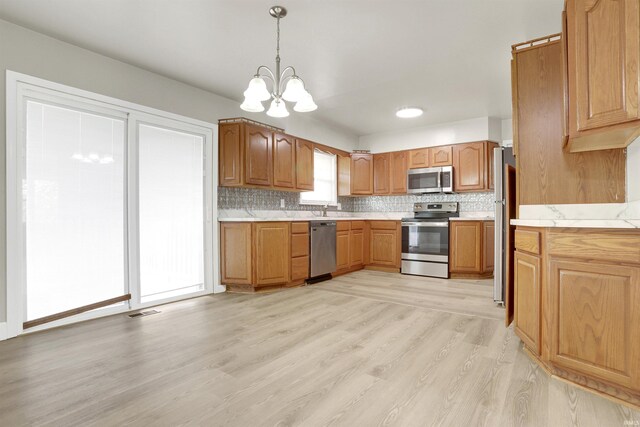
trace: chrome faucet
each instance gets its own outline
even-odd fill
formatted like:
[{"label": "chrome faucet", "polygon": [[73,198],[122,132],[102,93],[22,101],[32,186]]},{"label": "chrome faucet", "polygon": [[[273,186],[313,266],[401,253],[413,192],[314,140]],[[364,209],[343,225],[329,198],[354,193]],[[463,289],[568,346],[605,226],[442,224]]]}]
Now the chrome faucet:
[{"label": "chrome faucet", "polygon": [[327,213],[328,205],[324,205],[322,208],[322,217],[326,217],[328,216]]}]

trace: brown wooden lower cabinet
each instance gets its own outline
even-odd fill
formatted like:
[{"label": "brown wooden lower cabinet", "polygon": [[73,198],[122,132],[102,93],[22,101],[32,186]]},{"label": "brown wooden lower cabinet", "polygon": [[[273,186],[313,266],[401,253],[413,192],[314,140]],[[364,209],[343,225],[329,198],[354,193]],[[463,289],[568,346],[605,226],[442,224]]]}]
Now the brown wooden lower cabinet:
[{"label": "brown wooden lower cabinet", "polygon": [[640,232],[623,230],[541,229],[517,227],[515,245],[514,316],[515,330],[532,355],[553,374],[603,394],[640,406]]},{"label": "brown wooden lower cabinet", "polygon": [[370,221],[370,241],[369,264],[375,267],[380,267],[399,271],[400,266],[401,236],[400,221]]},{"label": "brown wooden lower cabinet", "polygon": [[489,277],[493,274],[494,244],[494,221],[470,220],[452,220],[450,223],[450,242],[449,270],[452,277],[466,278],[481,277]]},{"label": "brown wooden lower cabinet", "polygon": [[336,240],[336,275],[342,274],[358,270],[363,268],[365,263],[364,256],[364,247],[365,241],[364,230],[366,227],[365,221],[338,221]]}]

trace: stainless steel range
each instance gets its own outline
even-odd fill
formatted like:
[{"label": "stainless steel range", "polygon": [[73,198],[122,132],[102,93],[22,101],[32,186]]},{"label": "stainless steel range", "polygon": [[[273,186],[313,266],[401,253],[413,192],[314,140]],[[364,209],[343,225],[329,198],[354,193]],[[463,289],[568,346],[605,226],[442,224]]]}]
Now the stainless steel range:
[{"label": "stainless steel range", "polygon": [[402,218],[402,256],[401,273],[406,274],[445,278],[449,278],[449,218],[459,216],[457,202],[435,204],[419,203],[414,203],[414,218]]}]

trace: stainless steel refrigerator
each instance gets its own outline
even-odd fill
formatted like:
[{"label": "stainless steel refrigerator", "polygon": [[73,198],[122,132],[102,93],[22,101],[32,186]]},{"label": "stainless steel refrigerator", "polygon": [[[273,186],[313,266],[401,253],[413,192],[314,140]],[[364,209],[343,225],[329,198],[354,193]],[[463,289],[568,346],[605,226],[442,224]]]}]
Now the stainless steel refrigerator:
[{"label": "stainless steel refrigerator", "polygon": [[510,258],[507,253],[509,247],[508,242],[512,235],[512,229],[510,228],[509,219],[515,217],[515,168],[516,164],[511,147],[496,147],[494,151],[495,214],[495,241],[494,286],[494,302],[501,304],[505,304],[506,295],[505,291],[507,283],[507,268]]}]

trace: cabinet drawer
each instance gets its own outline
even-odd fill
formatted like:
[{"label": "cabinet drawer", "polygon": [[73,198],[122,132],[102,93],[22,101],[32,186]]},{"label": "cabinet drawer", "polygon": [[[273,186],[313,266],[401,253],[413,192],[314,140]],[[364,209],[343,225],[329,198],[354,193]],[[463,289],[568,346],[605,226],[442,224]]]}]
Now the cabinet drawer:
[{"label": "cabinet drawer", "polygon": [[308,277],[309,265],[309,256],[304,256],[302,257],[292,258],[291,263],[291,279],[292,281],[296,280],[305,279]]},{"label": "cabinet drawer", "polygon": [[631,234],[611,232],[607,233],[601,232],[590,232],[582,230],[575,232],[558,232],[550,231],[547,235],[547,246],[550,255],[573,258],[590,259],[623,263],[629,263],[640,264],[640,234]]},{"label": "cabinet drawer", "polygon": [[309,231],[309,223],[307,222],[292,222],[291,225],[291,230],[292,234],[299,234],[308,233]]},{"label": "cabinet drawer", "polygon": [[306,256],[309,255],[309,234],[295,234],[291,236],[291,256],[294,257]]},{"label": "cabinet drawer", "polygon": [[515,248],[522,251],[527,252],[538,255],[540,254],[540,233],[536,231],[522,230],[515,230]]},{"label": "cabinet drawer", "polygon": [[363,221],[351,221],[351,230],[361,230],[364,228],[365,222]]},{"label": "cabinet drawer", "polygon": [[336,230],[337,231],[349,231],[350,229],[350,221],[346,221],[342,220],[344,221],[337,221]]},{"label": "cabinet drawer", "polygon": [[397,225],[396,221],[370,221],[370,225],[371,229],[382,230],[395,230],[397,226]]}]

